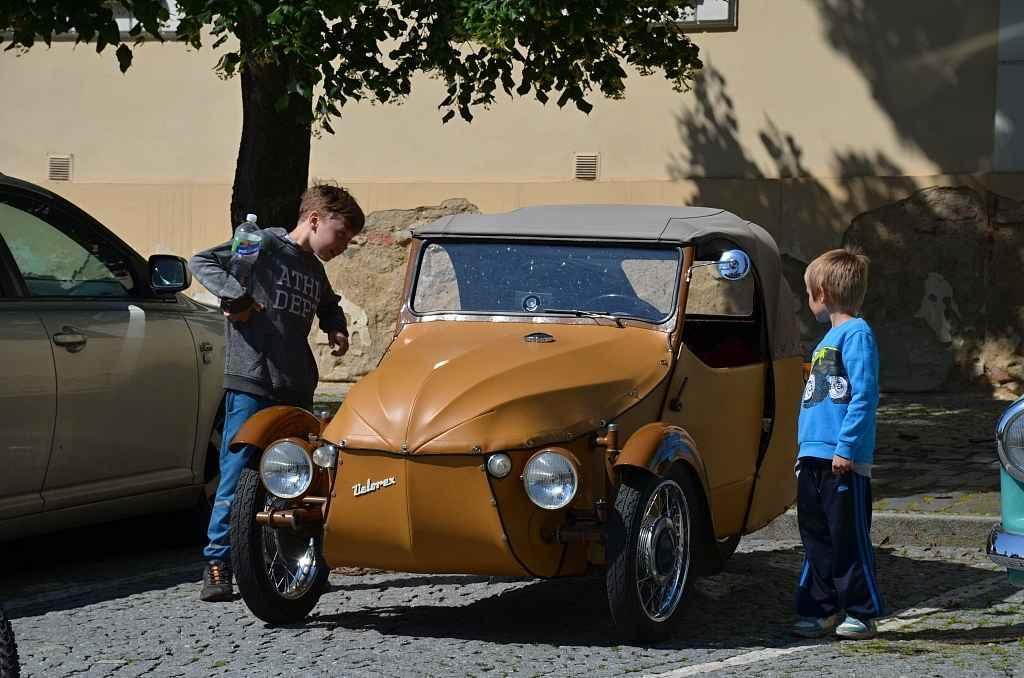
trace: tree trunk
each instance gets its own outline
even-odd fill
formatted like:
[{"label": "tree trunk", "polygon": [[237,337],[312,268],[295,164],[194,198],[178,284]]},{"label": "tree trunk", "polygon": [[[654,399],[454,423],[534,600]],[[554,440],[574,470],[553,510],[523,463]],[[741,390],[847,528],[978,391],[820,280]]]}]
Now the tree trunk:
[{"label": "tree trunk", "polygon": [[[242,132],[233,186],[230,214],[232,231],[250,213],[257,214],[259,226],[263,228],[274,226],[290,229],[296,225],[300,196],[307,186],[310,152],[311,128],[311,101],[293,93],[287,93],[290,76],[288,63],[253,63],[246,61],[240,70],[243,117]],[[283,96],[287,96],[288,105],[280,111],[274,104]]]}]

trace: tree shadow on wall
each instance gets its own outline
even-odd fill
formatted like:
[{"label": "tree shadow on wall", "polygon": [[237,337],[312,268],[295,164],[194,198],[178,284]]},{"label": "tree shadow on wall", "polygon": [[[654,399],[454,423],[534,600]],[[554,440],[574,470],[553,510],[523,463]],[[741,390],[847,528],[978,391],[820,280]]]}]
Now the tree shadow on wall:
[{"label": "tree shadow on wall", "polygon": [[[880,151],[854,149],[833,154],[829,179],[814,177],[805,165],[800,141],[769,117],[754,136],[763,152],[756,156],[746,144],[751,137],[740,129],[735,102],[724,75],[710,63],[695,79],[694,104],[676,116],[682,149],[670,156],[668,174],[692,187],[683,202],[723,207],[764,226],[779,244],[785,276],[792,291],[805,357],[824,332],[805,307],[803,275],[807,262],[822,251],[847,244],[859,246],[872,258],[871,278],[863,314],[876,330],[882,356],[882,387],[889,391],[925,391],[992,384],[994,389],[1024,389],[1024,361],[1014,360],[1024,342],[1024,319],[1014,316],[1014,310],[1024,305],[1024,295],[1011,272],[1020,270],[1024,248],[1024,206],[972,186],[918,188],[901,167]],[[762,171],[756,158],[768,157],[773,167]]]},{"label": "tree shadow on wall", "polygon": [[[874,177],[900,177],[903,171],[883,154],[853,151],[835,155],[833,176],[841,177],[831,189],[812,176],[803,159],[803,150],[797,139],[768,116],[755,136],[774,167],[769,172],[763,171],[746,145],[726,77],[712,65],[707,63],[694,82],[694,106],[684,108],[676,117],[681,150],[671,155],[667,169],[671,179],[693,183],[696,191],[686,198],[686,203],[720,206],[762,225],[774,236],[781,252],[784,274],[793,293],[803,351],[808,358],[822,331],[805,305],[803,275],[807,262],[822,251],[841,245],[850,217],[891,198],[894,192],[911,193],[915,187],[910,179],[875,180]],[[705,177],[731,177],[725,180]]]},{"label": "tree shadow on wall", "polygon": [[995,110],[992,94],[997,65],[999,3],[970,0],[945,0],[932,11],[923,11],[920,3],[883,0],[819,0],[815,3],[829,43],[860,71],[876,103],[884,110],[904,141],[917,147],[947,173],[987,171],[992,145],[992,123]]}]

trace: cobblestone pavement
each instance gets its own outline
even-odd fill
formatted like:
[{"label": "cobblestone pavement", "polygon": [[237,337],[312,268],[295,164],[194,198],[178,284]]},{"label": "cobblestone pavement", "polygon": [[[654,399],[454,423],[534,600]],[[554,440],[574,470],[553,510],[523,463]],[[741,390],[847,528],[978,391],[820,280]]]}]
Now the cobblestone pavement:
[{"label": "cobblestone pavement", "polygon": [[975,394],[939,395],[883,395],[878,412],[878,433],[872,484],[875,510],[995,515],[999,513],[999,467],[994,438],[994,428],[999,417],[1010,403]]},{"label": "cobblestone pavement", "polygon": [[745,541],[723,574],[697,581],[682,625],[675,639],[650,647],[621,644],[609,622],[601,578],[517,581],[464,576],[425,576],[381,572],[359,576],[331,575],[331,587],[305,624],[271,629],[250,615],[242,602],[203,605],[197,601],[200,563],[192,547],[147,553],[138,558],[88,561],[70,573],[44,569],[0,585],[0,596],[11,615],[26,676],[378,676],[694,675],[716,670],[723,675],[1011,675],[1024,665],[1024,599],[977,550],[903,547],[878,551],[881,584],[891,611],[911,610],[904,618],[896,618],[875,641],[798,644],[788,634],[794,584],[803,558],[797,543]]}]

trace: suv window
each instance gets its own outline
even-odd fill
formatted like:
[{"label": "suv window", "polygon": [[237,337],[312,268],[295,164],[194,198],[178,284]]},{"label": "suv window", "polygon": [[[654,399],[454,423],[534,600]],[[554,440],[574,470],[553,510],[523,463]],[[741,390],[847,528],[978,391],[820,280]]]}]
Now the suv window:
[{"label": "suv window", "polygon": [[8,203],[7,198],[0,197],[0,233],[11,254],[32,297],[127,297],[134,285],[129,265],[120,252],[83,228],[59,228],[46,220],[49,208],[43,205],[27,210]]}]

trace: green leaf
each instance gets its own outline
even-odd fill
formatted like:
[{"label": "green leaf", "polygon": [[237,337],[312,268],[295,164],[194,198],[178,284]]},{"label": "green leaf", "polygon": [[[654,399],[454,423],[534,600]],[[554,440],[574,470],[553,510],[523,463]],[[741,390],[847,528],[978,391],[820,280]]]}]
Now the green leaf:
[{"label": "green leaf", "polygon": [[132,64],[133,56],[132,50],[125,44],[120,44],[116,51],[116,55],[121,73],[125,73]]}]

